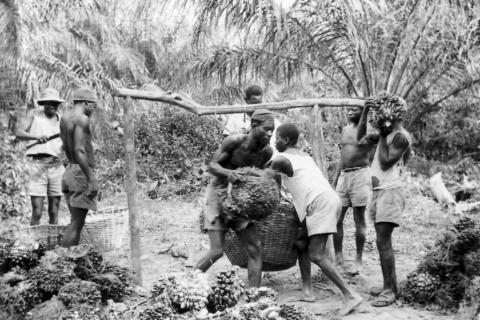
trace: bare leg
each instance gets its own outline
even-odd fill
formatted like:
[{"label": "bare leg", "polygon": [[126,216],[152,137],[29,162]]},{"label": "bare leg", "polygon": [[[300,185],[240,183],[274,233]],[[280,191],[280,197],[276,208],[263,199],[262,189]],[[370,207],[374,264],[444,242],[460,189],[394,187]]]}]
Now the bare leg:
[{"label": "bare leg", "polygon": [[343,238],[344,236],[343,223],[348,207],[342,207],[341,213],[337,221],[337,233],[333,235],[333,240],[335,252],[335,258],[337,266],[343,266],[344,264],[343,253]]},{"label": "bare leg", "polygon": [[261,283],[262,269],[262,250],[260,242],[257,235],[256,227],[254,223],[251,223],[246,226],[248,227],[236,232],[242,244],[247,251],[248,259],[248,269],[249,287],[259,287]]},{"label": "bare leg", "polygon": [[210,242],[210,248],[207,254],[199,260],[195,266],[195,269],[198,269],[204,272],[210,268],[217,260],[223,256],[224,248],[225,231],[221,230],[208,230],[208,234]]},{"label": "bare leg", "polygon": [[377,235],[377,246],[379,253],[380,259],[383,278],[384,281],[383,290],[386,293],[392,293],[396,295],[398,293],[398,289],[395,265],[395,260],[392,243],[392,233],[395,225],[391,223],[380,223],[375,223],[375,227]]},{"label": "bare leg", "polygon": [[59,206],[61,198],[61,196],[49,196],[48,199],[48,208],[49,220],[49,224],[58,224],[58,216]]},{"label": "bare leg", "polygon": [[353,215],[356,228],[355,238],[356,240],[356,259],[355,261],[357,268],[361,269],[363,262],[362,260],[364,247],[366,239],[366,229],[365,212],[366,206],[360,207],[353,207]]},{"label": "bare leg", "polygon": [[75,246],[79,244],[80,237],[82,229],[85,223],[85,219],[88,212],[88,209],[77,208],[69,206],[70,213],[71,215],[71,219],[70,223],[67,228],[61,242],[61,247],[68,247]]},{"label": "bare leg", "polygon": [[31,196],[32,212],[30,223],[31,226],[38,225],[39,225],[42,214],[44,201],[44,197],[40,196]]},{"label": "bare leg", "polygon": [[310,237],[309,242],[309,254],[311,261],[318,265],[324,273],[341,291],[346,301],[344,306],[340,313],[344,315],[349,313],[362,302],[362,298],[350,288],[339,274],[330,260],[326,251],[326,245],[329,234],[318,234]]},{"label": "bare leg", "polygon": [[301,275],[302,283],[302,298],[301,300],[305,301],[312,302],[316,300],[313,289],[312,285],[311,272],[311,261],[309,257],[308,244],[308,240],[306,239],[302,241],[300,240],[296,241],[298,253],[299,265]]}]

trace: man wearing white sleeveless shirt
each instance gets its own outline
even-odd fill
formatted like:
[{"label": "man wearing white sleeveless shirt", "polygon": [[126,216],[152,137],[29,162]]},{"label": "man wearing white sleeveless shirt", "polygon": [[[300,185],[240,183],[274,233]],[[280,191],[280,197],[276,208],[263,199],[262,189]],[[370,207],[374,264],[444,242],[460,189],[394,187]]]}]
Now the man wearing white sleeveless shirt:
[{"label": "man wearing white sleeveless shirt", "polygon": [[321,171],[310,156],[299,149],[297,145],[299,134],[298,128],[294,124],[288,123],[277,127],[276,146],[279,153],[272,161],[272,169],[281,173],[282,181],[291,195],[298,217],[308,232],[308,237],[302,237],[299,242],[299,263],[302,280],[302,300],[308,302],[316,301],[311,282],[311,261],[320,267],[325,274],[340,290],[344,297],[345,303],[339,314],[344,315],[349,313],[362,302],[362,298],[349,287],[338,273],[334,265],[330,260],[326,248],[328,235],[336,233],[337,217],[341,209],[341,201],[335,190],[331,187]]},{"label": "man wearing white sleeveless shirt", "polygon": [[29,112],[16,132],[17,139],[22,140],[28,140],[38,142],[37,144],[27,149],[26,154],[29,159],[28,166],[28,176],[29,180],[27,188],[31,198],[32,210],[30,225],[38,225],[42,216],[44,197],[48,197],[48,204],[49,224],[58,224],[58,212],[60,200],[62,195],[61,188],[61,181],[65,169],[60,158],[62,151],[62,143],[60,137],[49,140],[48,138],[60,134],[60,115],[57,113],[59,105],[65,101],[60,98],[57,90],[49,88],[43,91],[39,100],[37,100],[37,104],[44,107],[41,109],[34,109]]}]

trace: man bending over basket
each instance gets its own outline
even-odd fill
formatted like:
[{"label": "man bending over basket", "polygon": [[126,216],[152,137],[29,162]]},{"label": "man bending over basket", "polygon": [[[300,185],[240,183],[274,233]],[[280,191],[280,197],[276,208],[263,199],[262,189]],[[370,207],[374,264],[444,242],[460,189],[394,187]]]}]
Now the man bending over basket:
[{"label": "man bending over basket", "polygon": [[[204,208],[204,214],[210,242],[210,250],[197,264],[195,268],[205,271],[223,255],[225,235],[228,229],[221,220],[220,206],[216,191],[217,188],[225,188],[229,182],[236,182],[238,178],[234,170],[243,167],[255,167],[263,169],[272,156],[274,150],[268,145],[274,129],[274,118],[272,113],[265,109],[258,109],[251,115],[251,129],[248,134],[236,134],[227,137],[214,155],[209,167],[210,173],[214,176],[206,191],[206,200]],[[255,225],[251,222],[247,221],[235,227],[235,231],[247,252],[248,260],[248,270],[249,286],[258,287],[261,281],[262,260],[261,245],[258,239]]]},{"label": "man bending over basket", "polygon": [[336,233],[337,217],[341,209],[341,200],[337,194],[330,185],[312,158],[296,147],[299,134],[298,128],[294,124],[288,123],[277,127],[276,146],[280,153],[272,160],[272,168],[280,173],[287,189],[291,194],[296,211],[300,220],[308,232],[308,240],[302,237],[303,243],[299,247],[299,263],[302,279],[302,290],[303,296],[302,300],[312,302],[316,299],[313,292],[311,280],[311,261],[320,267],[325,274],[341,291],[346,301],[340,313],[344,315],[349,313],[362,302],[362,298],[349,287],[341,277],[330,260],[326,248],[328,235]]}]

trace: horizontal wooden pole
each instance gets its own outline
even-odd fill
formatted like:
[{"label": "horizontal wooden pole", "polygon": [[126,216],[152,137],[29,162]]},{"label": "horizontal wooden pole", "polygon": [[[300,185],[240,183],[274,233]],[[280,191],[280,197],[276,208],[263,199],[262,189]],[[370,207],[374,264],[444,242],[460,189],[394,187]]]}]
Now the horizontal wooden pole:
[{"label": "horizontal wooden pole", "polygon": [[306,107],[312,107],[317,104],[320,107],[363,107],[364,103],[364,99],[356,98],[322,98],[306,99],[290,100],[279,102],[275,102],[256,104],[232,105],[208,106],[203,106],[184,94],[169,91],[169,92],[159,90],[157,91],[145,91],[133,89],[120,88],[114,90],[113,95],[119,97],[155,101],[172,104],[199,115],[227,114],[253,112],[258,109],[281,110]]}]

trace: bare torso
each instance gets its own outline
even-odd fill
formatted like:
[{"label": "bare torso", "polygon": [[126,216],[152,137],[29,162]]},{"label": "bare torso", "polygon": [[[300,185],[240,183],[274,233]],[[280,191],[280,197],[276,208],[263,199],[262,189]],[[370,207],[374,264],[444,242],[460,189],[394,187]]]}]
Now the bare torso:
[{"label": "bare torso", "polygon": [[342,169],[368,166],[370,158],[371,153],[375,145],[369,144],[358,144],[357,136],[357,132],[358,128],[351,123],[343,128],[343,131],[341,141],[341,151]]},{"label": "bare torso", "polygon": [[[259,150],[251,150],[248,145],[248,134],[240,134],[228,138],[228,142],[222,146],[223,156],[219,154],[220,158],[218,162],[223,168],[232,170],[243,167],[251,167],[264,168],[266,164],[270,159],[273,153],[273,149],[268,145]],[[225,179],[218,179],[220,182],[225,183]],[[217,155],[214,156],[214,160],[215,158]]]},{"label": "bare torso", "polygon": [[[89,119],[84,119],[87,116],[74,110],[69,110],[61,117],[60,128],[60,134],[63,144],[66,156],[71,164],[79,164],[75,154],[75,148],[83,147],[86,153],[88,165],[94,168],[94,155],[91,134],[89,126],[80,126],[80,122],[85,121],[89,123]],[[82,130],[85,138],[80,142],[75,142],[75,130]],[[84,145],[83,146],[79,145],[75,145],[75,143]]]}]

